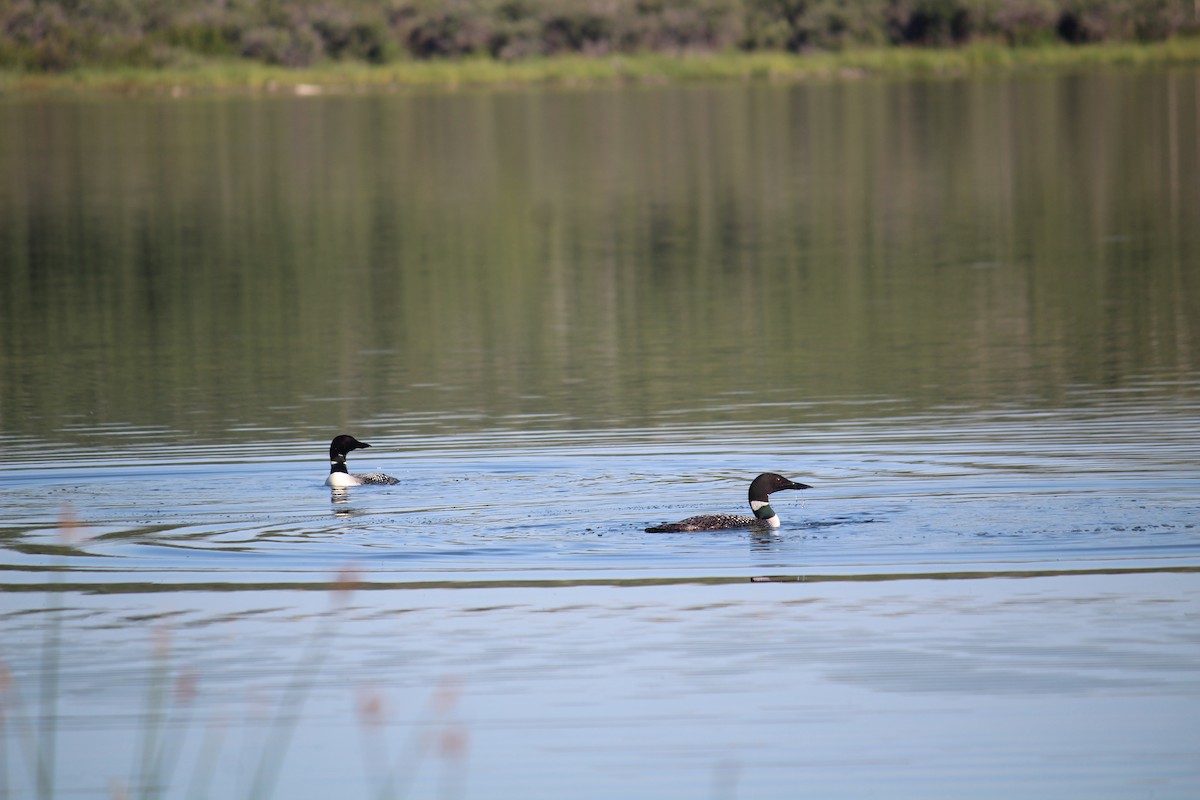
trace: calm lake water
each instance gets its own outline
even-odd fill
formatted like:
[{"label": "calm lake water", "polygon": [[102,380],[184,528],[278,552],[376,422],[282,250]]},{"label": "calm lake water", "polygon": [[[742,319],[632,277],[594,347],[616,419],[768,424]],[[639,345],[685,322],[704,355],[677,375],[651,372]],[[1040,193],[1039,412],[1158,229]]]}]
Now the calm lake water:
[{"label": "calm lake water", "polygon": [[[1200,71],[1177,69],[918,82],[770,83],[308,97],[0,98],[0,717],[0,797],[634,797],[1195,798],[1200,785]],[[774,496],[780,531],[647,534],[645,526],[707,510],[744,513],[748,480],[770,469],[814,487]],[[374,445],[350,455],[351,469],[389,471],[401,483],[334,494],[324,487],[329,439],[344,431]]]}]

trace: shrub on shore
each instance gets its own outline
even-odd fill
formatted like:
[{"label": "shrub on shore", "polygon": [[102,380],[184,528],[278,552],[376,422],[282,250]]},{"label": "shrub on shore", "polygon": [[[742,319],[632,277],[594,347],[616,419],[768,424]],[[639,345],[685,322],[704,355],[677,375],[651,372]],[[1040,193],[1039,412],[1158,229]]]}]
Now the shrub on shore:
[{"label": "shrub on shore", "polygon": [[88,66],[178,66],[205,59],[242,59],[292,68],[332,61],[384,64],[400,59],[428,59],[479,56],[509,61],[548,55],[651,52],[804,51],[884,46],[955,46],[981,40],[1016,45],[1048,43],[1147,42],[1200,32],[1197,0],[289,0],[11,0],[0,5],[0,68],[53,72]]}]

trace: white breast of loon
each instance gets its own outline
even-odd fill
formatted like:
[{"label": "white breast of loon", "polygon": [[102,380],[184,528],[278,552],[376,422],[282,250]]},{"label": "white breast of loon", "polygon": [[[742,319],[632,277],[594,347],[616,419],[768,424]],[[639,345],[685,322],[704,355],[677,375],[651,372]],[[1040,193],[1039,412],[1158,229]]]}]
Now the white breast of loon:
[{"label": "white breast of loon", "polygon": [[352,450],[371,447],[368,443],[360,442],[351,436],[343,434],[333,438],[330,447],[330,472],[325,483],[332,488],[345,488],[366,485],[393,485],[400,482],[394,477],[381,473],[350,474],[346,467],[347,454]]}]

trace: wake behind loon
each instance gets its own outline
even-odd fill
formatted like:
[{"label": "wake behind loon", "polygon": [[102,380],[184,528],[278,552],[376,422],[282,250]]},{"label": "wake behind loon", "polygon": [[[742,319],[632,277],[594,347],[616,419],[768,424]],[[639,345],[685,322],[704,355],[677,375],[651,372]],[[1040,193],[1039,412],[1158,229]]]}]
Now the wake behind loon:
[{"label": "wake behind loon", "polygon": [[755,516],[746,516],[727,514],[701,515],[688,518],[678,522],[646,528],[646,532],[691,532],[751,527],[765,527],[773,529],[780,527],[780,519],[769,504],[769,494],[776,491],[791,489],[810,489],[808,485],[794,482],[776,473],[763,473],[753,480],[749,488],[749,504]]},{"label": "wake behind loon", "polygon": [[369,484],[386,485],[391,485],[399,483],[398,479],[382,473],[349,474],[346,465],[346,457],[349,451],[356,449],[369,448],[369,444],[361,442],[349,435],[341,434],[332,440],[329,453],[330,463],[330,472],[325,484],[333,488],[342,488]]}]

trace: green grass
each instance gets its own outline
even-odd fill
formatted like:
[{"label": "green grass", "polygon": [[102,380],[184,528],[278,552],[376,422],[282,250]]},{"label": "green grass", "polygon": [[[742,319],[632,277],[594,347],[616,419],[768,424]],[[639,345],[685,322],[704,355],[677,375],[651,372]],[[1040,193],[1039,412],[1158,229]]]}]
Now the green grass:
[{"label": "green grass", "polygon": [[872,76],[950,76],[1048,69],[1078,69],[1108,66],[1200,65],[1200,39],[1179,39],[1153,44],[1052,45],[1020,48],[984,43],[958,48],[937,49],[898,47],[798,55],[779,52],[668,55],[656,53],[596,57],[564,56],[505,62],[484,58],[400,62],[378,67],[356,62],[337,62],[304,69],[290,69],[243,61],[210,61],[183,68],[92,68],[55,74],[0,71],[0,93],[82,92],[87,93],[291,92],[295,93],[432,87],[440,88],[680,82],[705,80],[764,79],[783,81],[849,79]]}]

